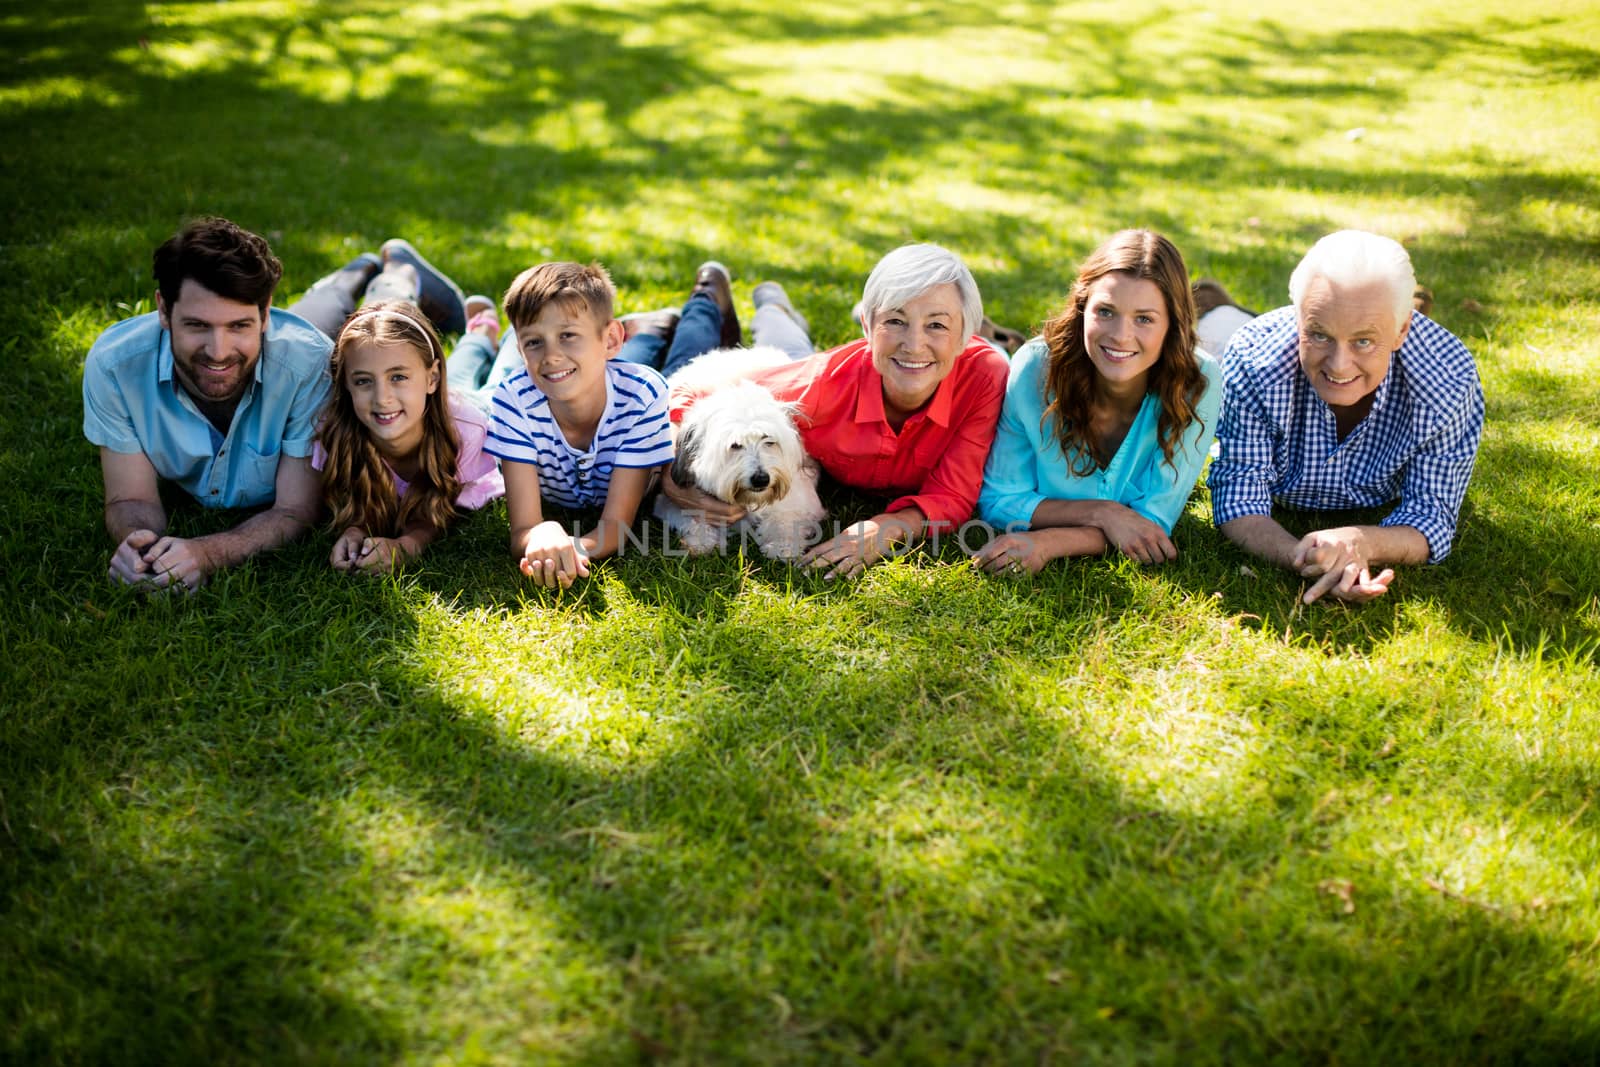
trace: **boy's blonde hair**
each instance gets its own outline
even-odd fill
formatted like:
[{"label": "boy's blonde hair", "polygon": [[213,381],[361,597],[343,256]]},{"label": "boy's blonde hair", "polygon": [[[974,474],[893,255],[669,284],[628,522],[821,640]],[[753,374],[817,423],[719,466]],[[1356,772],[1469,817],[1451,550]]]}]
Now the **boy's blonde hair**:
[{"label": "boy's blonde hair", "polygon": [[567,306],[581,306],[589,312],[599,327],[605,327],[613,318],[616,289],[607,271],[598,262],[585,265],[573,262],[549,262],[524,270],[513,282],[504,297],[504,310],[513,328],[533,323],[545,307],[552,302]]}]

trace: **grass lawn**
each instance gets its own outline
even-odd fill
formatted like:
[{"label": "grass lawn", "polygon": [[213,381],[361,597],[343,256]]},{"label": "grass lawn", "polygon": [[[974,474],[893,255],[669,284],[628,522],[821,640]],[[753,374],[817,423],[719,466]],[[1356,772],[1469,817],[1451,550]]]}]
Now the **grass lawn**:
[{"label": "grass lawn", "polygon": [[[18,1063],[1593,1062],[1600,1057],[1600,384],[1600,8],[1573,0],[1256,4],[1233,0],[957,3],[952,0],[342,3],[90,3],[0,5],[0,349],[9,380],[0,402],[0,1061]],[[564,596],[531,589],[506,555],[504,506],[475,515],[397,580],[347,581],[326,568],[327,532],[226,574],[192,597],[144,598],[109,586],[98,461],[81,434],[81,360],[100,329],[151,306],[150,251],[189,215],[218,212],[268,235],[287,267],[282,303],[354,253],[403,234],[471,289],[499,293],[516,271],[545,257],[604,260],[631,311],[680,302],[702,258],[729,263],[742,312],[757,280],[782,280],[825,346],[849,339],[848,311],[875,259],[906,239],[938,240],[968,258],[996,320],[1031,330],[1061,301],[1078,260],[1116,228],[1153,225],[1250,306],[1278,306],[1297,257],[1324,231],[1355,225],[1405,239],[1445,324],[1477,355],[1490,420],[1453,555],[1439,568],[1410,568],[1370,607],[1297,606],[1298,580],[1247,562],[1212,530],[1203,488],[1174,533],[1182,558],[1158,570],[1100,558],[1054,565],[1032,582],[981,577],[952,544],[832,585],[758,559],[623,558]],[[174,529],[204,533],[239,520],[188,508]]]}]

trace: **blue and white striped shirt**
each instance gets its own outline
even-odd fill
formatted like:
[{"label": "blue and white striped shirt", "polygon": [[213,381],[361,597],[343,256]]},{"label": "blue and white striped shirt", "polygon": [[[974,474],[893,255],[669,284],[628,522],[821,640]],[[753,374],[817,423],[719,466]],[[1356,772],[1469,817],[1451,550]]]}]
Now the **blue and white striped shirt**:
[{"label": "blue and white striped shirt", "polygon": [[569,445],[549,408],[548,400],[522,366],[501,382],[494,392],[486,451],[504,460],[536,465],[542,502],[566,508],[590,508],[604,505],[613,469],[655,467],[674,458],[664,380],[657,372],[645,366],[612,360],[606,363],[606,407],[587,451]]},{"label": "blue and white striped shirt", "polygon": [[1409,332],[1375,393],[1371,410],[1343,441],[1338,441],[1334,411],[1320,398],[1299,365],[1299,321],[1292,305],[1260,316],[1235,332],[1224,357],[1225,397],[1217,435],[1221,453],[1211,466],[1208,482],[1217,526],[1247,515],[1268,515],[1274,503],[1301,511],[1373,507],[1399,499],[1399,506],[1381,521],[1382,526],[1409,525],[1420,531],[1429,543],[1431,564],[1447,557],[1482,433],[1486,405],[1473,360],[1465,346],[1445,329],[1419,313],[1413,313]]}]

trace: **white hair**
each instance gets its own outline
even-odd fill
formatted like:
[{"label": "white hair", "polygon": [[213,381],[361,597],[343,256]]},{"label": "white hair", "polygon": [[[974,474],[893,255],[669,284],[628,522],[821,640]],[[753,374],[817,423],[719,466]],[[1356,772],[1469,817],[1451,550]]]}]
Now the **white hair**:
[{"label": "white hair", "polygon": [[868,327],[878,311],[901,307],[940,284],[954,284],[958,292],[963,318],[963,342],[979,331],[983,317],[982,297],[971,272],[956,254],[938,245],[925,243],[905,245],[885,255],[874,268],[866,281],[861,304],[864,328]]},{"label": "white hair", "polygon": [[1320,277],[1342,288],[1358,288],[1377,283],[1385,285],[1390,291],[1398,327],[1409,321],[1416,284],[1414,270],[1408,253],[1399,243],[1389,238],[1360,230],[1342,230],[1323,237],[1311,248],[1292,273],[1289,284],[1290,299],[1298,310],[1312,281]]}]

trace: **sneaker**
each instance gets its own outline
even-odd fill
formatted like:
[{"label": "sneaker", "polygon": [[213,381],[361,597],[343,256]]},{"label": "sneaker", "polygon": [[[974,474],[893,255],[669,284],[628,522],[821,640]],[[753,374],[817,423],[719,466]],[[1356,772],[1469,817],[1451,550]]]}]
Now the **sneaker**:
[{"label": "sneaker", "polygon": [[705,291],[716,302],[722,314],[721,345],[726,348],[737,347],[741,339],[741,330],[734,307],[731,292],[731,276],[726,267],[715,261],[707,261],[698,268],[691,296]]},{"label": "sneaker", "polygon": [[466,326],[465,297],[461,289],[449,278],[426,261],[408,241],[398,238],[385,241],[380,251],[384,262],[394,261],[411,265],[418,273],[420,285],[418,304],[422,311],[442,334],[462,333]]},{"label": "sneaker", "polygon": [[769,305],[776,306],[798,325],[801,330],[809,335],[809,326],[807,320],[794,308],[782,286],[774,281],[766,281],[757,285],[752,293],[752,300],[757,309]]},{"label": "sneaker", "polygon": [[372,279],[383,268],[383,260],[375,253],[363,253],[341,268],[319,279],[311,286],[309,290],[317,290],[335,286],[343,287],[353,294],[353,302],[358,302],[361,294]]}]

